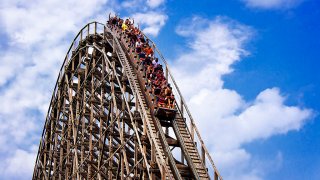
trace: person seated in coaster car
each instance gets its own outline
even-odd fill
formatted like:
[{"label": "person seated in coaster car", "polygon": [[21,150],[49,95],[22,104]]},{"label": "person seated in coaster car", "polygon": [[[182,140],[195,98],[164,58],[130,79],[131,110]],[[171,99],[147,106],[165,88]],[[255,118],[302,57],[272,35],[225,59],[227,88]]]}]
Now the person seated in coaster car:
[{"label": "person seated in coaster car", "polygon": [[159,95],[161,92],[161,81],[160,81],[156,79],[157,80],[153,80],[153,92],[155,95]]},{"label": "person seated in coaster car", "polygon": [[112,17],[111,16],[107,23],[113,27],[115,27],[117,25],[119,18],[116,16]]},{"label": "person seated in coaster car", "polygon": [[152,57],[149,57],[151,56],[146,54],[145,65],[146,66],[148,66],[152,64]]},{"label": "person seated in coaster car", "polygon": [[142,43],[146,43],[146,41],[143,35],[142,34],[141,32],[140,34],[140,39]]},{"label": "person seated in coaster car", "polygon": [[134,33],[137,38],[139,38],[138,36],[140,33],[140,29],[139,31],[138,27],[134,27]]},{"label": "person seated in coaster car", "polygon": [[171,86],[169,85],[171,84],[167,84],[167,86],[165,88],[165,96],[171,96],[172,90]]},{"label": "person seated in coaster car", "polygon": [[135,42],[136,52],[138,54],[140,54],[142,50],[142,46],[143,44],[140,39],[137,39],[136,44]]},{"label": "person seated in coaster car", "polygon": [[155,69],[155,71],[158,71],[163,72],[163,69],[161,64],[158,64]]},{"label": "person seated in coaster car", "polygon": [[157,70],[156,74],[156,78],[162,80],[164,77],[162,71],[158,70]]},{"label": "person seated in coaster car", "polygon": [[174,109],[175,100],[174,96],[172,92],[172,88],[169,86],[170,87],[165,90],[166,92],[165,103],[167,108]]},{"label": "person seated in coaster car", "polygon": [[128,27],[126,23],[122,23],[121,27],[123,32],[126,32],[128,29]]},{"label": "person seated in coaster car", "polygon": [[149,43],[146,43],[146,48],[144,48],[144,50],[147,56],[153,56],[153,52],[154,53],[152,48],[147,44]]},{"label": "person seated in coaster car", "polygon": [[117,24],[117,26],[119,29],[123,28],[121,27],[123,23],[123,19],[120,18]]},{"label": "person seated in coaster car", "polygon": [[144,63],[146,56],[144,52],[142,50],[139,54],[139,58],[142,64],[144,65]]},{"label": "person seated in coaster car", "polygon": [[165,108],[166,107],[165,102],[165,94],[163,90],[162,89],[160,93],[157,97],[157,106],[160,107],[164,107]]},{"label": "person seated in coaster car", "polygon": [[155,70],[157,68],[158,64],[158,58],[154,58],[152,62],[152,64]]},{"label": "person seated in coaster car", "polygon": [[152,83],[153,77],[152,73],[153,75],[153,68],[150,64],[149,66],[148,64],[146,73],[148,84],[151,85]]}]

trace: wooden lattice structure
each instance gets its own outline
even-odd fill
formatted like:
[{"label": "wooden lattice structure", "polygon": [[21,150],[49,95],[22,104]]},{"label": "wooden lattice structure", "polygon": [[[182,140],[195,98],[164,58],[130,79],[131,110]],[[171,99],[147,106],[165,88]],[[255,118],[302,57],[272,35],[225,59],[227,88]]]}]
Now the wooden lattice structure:
[{"label": "wooden lattice structure", "polygon": [[144,71],[137,62],[135,53],[128,45],[128,38],[117,29],[95,22],[86,25],[77,35],[71,45],[59,73],[50,104],[43,131],[34,170],[33,179],[213,179],[217,180],[221,178],[206,147],[203,142],[193,119],[163,57],[153,42],[149,40],[157,56],[162,62],[167,80],[171,83],[176,100],[176,109],[165,111],[156,108],[153,103],[154,99],[151,93],[145,86],[146,82]]}]

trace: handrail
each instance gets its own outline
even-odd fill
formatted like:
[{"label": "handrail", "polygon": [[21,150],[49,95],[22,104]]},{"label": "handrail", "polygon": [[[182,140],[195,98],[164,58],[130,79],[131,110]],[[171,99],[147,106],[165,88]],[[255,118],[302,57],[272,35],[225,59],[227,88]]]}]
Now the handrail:
[{"label": "handrail", "polygon": [[[193,137],[193,129],[196,133],[197,137],[198,137],[201,144],[201,146],[209,160],[214,170],[215,176],[218,176],[221,180],[223,179],[216,167],[210,154],[208,150],[203,141],[199,131],[192,116],[190,111],[187,105],[186,106],[186,101],[185,101],[177,84],[169,68],[169,66],[163,55],[161,53],[154,42],[146,35],[142,32],[141,32],[146,39],[152,44],[151,46],[158,54],[165,66],[166,74],[168,74],[168,76],[167,80],[169,80],[169,76],[171,79],[173,84],[175,89],[176,89],[178,94],[181,101],[181,107],[178,106],[178,102],[176,101],[177,106],[176,106],[179,111],[182,112],[182,117],[183,115],[183,108],[186,110],[187,114],[188,115],[191,122],[191,131]],[[189,127],[187,126],[186,126],[187,128]]]},{"label": "handrail", "polygon": [[[175,178],[177,179],[181,179],[179,172],[174,163],[174,158],[168,154],[169,159],[170,163],[173,167],[173,169],[175,173]],[[158,131],[159,134],[160,132],[160,136],[163,143],[166,143],[165,138],[165,137],[162,131]],[[152,139],[154,145],[155,144],[157,150],[157,146],[156,137],[153,135],[155,134],[150,134],[150,135]],[[140,104],[143,104],[140,96],[137,96],[138,101],[140,101],[139,105]],[[162,155],[159,156],[163,164],[165,164],[166,163],[164,159],[163,160]],[[147,111],[144,109],[142,109],[143,114],[146,116],[147,116]],[[147,127],[151,130],[152,129],[150,123],[147,123]],[[164,167],[166,172],[168,172],[168,169],[165,165]],[[164,151],[168,153],[168,149],[163,149]],[[116,40],[116,44],[117,42],[119,47],[119,42],[120,41]],[[110,33],[115,34],[117,33],[111,31]],[[161,125],[157,124],[155,125],[158,127]],[[168,145],[164,145],[167,147],[168,147]],[[156,123],[159,123],[157,120]],[[134,83],[133,86],[134,87],[135,87]],[[172,178],[174,177],[170,177],[168,178]],[[108,29],[107,29],[108,31],[110,30]],[[122,51],[122,50],[123,49],[119,50]],[[168,175],[171,176],[171,174]],[[159,153],[160,155],[160,150]]]},{"label": "handrail", "polygon": [[214,177],[215,179],[219,178],[221,180],[223,179],[220,174],[216,167],[210,154],[202,139],[202,138],[193,118],[189,109],[186,104],[186,101],[185,101],[179,88],[169,68],[169,66],[163,55],[161,53],[154,42],[146,35],[142,32],[141,31],[142,34],[148,41],[151,45],[149,44],[159,56],[163,63],[164,63],[165,67],[166,74],[168,75],[167,79],[169,82],[169,78],[172,80],[173,86],[177,91],[178,97],[181,101],[181,107],[178,106],[177,101],[176,102],[177,106],[176,106],[178,110],[181,114],[183,117],[183,109],[185,109],[188,117],[189,117],[191,123],[190,124],[191,132],[188,127],[187,125],[186,127],[191,133],[191,135],[193,139],[194,142],[195,140],[194,135],[194,131],[196,132],[196,136],[199,140],[201,145],[202,157],[204,161],[207,156],[214,172]]},{"label": "handrail", "polygon": [[[126,53],[124,53],[122,48],[119,47],[121,47],[119,41],[117,40],[114,41],[117,43],[117,46],[119,50],[121,53],[122,54],[124,55]],[[151,137],[153,142],[155,145],[156,147],[157,145],[156,146],[156,141],[154,135],[155,134],[150,134]],[[140,105],[143,104],[142,101],[141,96],[138,96],[137,94],[137,98],[140,103],[139,103]],[[147,112],[143,107],[142,109],[142,113],[145,114],[141,117],[146,116],[147,116]],[[135,88],[137,91],[137,88],[134,82],[133,84],[132,82],[131,86]],[[165,160],[162,157],[161,155],[160,158],[163,164],[164,162],[165,164]],[[124,68],[126,66],[128,66],[128,62],[129,61],[125,60],[126,65],[123,64]],[[148,126],[151,130],[150,124],[148,122]],[[166,171],[168,171],[167,167],[165,166]]]},{"label": "handrail", "polygon": [[[215,174],[213,175],[218,177],[222,180],[222,178],[214,163],[210,154],[202,139],[198,129],[188,107],[174,78],[169,68],[169,66],[163,55],[161,53],[154,42],[150,39],[143,33],[142,33],[145,38],[149,40],[152,44],[153,49],[155,50],[164,64],[166,73],[168,76],[167,80],[171,79],[174,86],[173,86],[177,91],[178,96],[181,101],[180,108],[177,103],[178,110],[180,111],[183,117],[183,109],[185,109],[188,116],[191,122],[190,124],[191,132],[193,138],[193,131],[195,131],[198,138],[201,144],[201,147],[207,157],[213,168]],[[88,36],[92,34],[97,34],[97,27],[98,25],[103,27],[103,36],[107,27],[102,23],[94,21],[85,25],[78,33],[73,40],[67,52],[59,72],[52,95],[50,102],[52,105],[56,96],[58,86],[61,82],[64,73],[65,73],[64,69],[69,62],[71,58],[69,55],[75,48],[77,42],[81,42]],[[51,107],[50,105],[47,112],[46,119],[40,141],[38,152],[42,146],[43,138],[50,115]],[[94,32],[90,34],[90,25],[94,24]],[[37,154],[35,166],[34,168],[37,168],[37,163],[39,159],[39,154]],[[79,37],[79,41],[77,41],[78,39]],[[188,126],[185,127],[188,128]]]}]

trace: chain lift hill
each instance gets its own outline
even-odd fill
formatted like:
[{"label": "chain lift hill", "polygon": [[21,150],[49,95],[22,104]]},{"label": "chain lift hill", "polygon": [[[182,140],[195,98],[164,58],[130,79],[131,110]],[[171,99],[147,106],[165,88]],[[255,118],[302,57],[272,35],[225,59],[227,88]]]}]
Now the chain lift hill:
[{"label": "chain lift hill", "polygon": [[55,85],[41,138],[33,176],[33,180],[90,179],[206,179],[223,180],[215,165],[186,104],[184,99],[171,73],[166,61],[154,43],[135,26],[131,19],[123,20],[115,16],[110,18],[106,25],[98,22],[92,22],[83,27],[74,39],[66,55]]}]

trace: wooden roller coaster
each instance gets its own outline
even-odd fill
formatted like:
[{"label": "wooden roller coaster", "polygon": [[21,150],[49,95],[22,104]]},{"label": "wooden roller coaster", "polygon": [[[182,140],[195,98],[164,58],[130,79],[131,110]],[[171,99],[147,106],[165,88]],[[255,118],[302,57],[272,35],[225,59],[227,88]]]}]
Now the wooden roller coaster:
[{"label": "wooden roller coaster", "polygon": [[167,82],[171,84],[172,90],[175,97],[175,109],[159,107],[155,104],[156,99],[152,91],[147,86],[146,70],[139,62],[139,58],[130,44],[128,36],[118,28],[96,22],[92,22],[83,27],[72,42],[59,73],[47,114],[34,169],[33,179],[126,179],[211,179],[218,180],[222,179],[202,139],[188,108],[170,71],[167,63],[154,43],[144,35],[155,53],[154,55],[160,60]]}]

